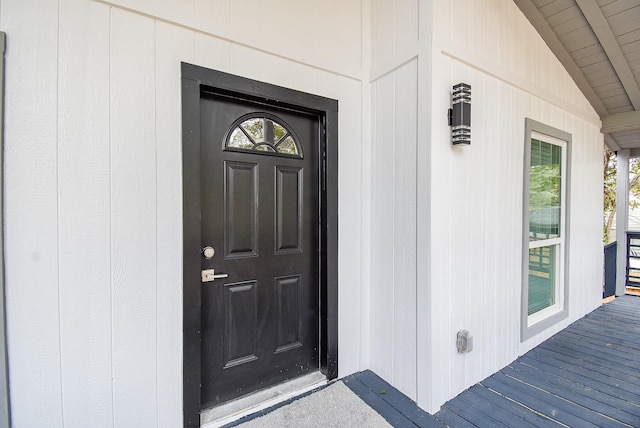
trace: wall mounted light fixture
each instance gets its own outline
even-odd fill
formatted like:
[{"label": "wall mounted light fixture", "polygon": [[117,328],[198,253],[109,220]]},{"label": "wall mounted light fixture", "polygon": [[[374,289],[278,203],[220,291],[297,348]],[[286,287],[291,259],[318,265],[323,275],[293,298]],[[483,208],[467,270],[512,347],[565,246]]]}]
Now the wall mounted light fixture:
[{"label": "wall mounted light fixture", "polygon": [[449,111],[448,117],[451,130],[451,139],[453,145],[470,145],[471,131],[471,86],[463,82],[453,86],[452,97],[452,107]]}]

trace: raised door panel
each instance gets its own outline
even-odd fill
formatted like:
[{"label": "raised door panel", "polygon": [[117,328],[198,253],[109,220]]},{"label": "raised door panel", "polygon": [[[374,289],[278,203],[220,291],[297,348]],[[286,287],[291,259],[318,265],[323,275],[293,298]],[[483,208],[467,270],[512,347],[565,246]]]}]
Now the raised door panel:
[{"label": "raised door panel", "polygon": [[282,352],[302,346],[302,334],[301,313],[300,315],[301,306],[300,302],[302,277],[299,274],[295,276],[281,277],[275,279],[276,291],[276,332],[277,344],[276,353]]},{"label": "raised door panel", "polygon": [[257,284],[255,280],[239,283],[226,285],[224,291],[224,369],[249,362],[257,359],[256,351],[257,331]]},{"label": "raised door panel", "polygon": [[303,172],[302,168],[278,166],[276,168],[276,254],[302,251],[302,228]]},{"label": "raised door panel", "polygon": [[224,221],[225,233],[225,258],[233,258],[257,256],[258,234],[258,165],[254,163],[234,162],[225,162],[225,217]]}]

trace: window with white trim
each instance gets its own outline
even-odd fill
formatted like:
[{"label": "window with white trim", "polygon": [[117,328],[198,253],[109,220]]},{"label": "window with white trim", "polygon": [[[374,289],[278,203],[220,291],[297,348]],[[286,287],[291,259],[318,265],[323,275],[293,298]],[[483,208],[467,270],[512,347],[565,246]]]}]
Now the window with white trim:
[{"label": "window with white trim", "polygon": [[531,120],[527,119],[525,149],[524,194],[524,232],[522,308],[522,339],[524,340],[552,325],[567,315],[567,283],[566,276],[567,234],[567,185],[569,176],[568,157],[571,135]]}]

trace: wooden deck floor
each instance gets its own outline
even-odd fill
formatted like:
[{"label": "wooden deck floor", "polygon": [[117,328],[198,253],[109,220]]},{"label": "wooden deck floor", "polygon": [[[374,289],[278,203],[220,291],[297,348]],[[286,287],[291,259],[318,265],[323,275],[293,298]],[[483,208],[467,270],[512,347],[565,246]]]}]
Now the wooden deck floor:
[{"label": "wooden deck floor", "polygon": [[[640,427],[640,297],[624,296],[604,305],[546,341],[498,372],[470,388],[443,405],[438,413],[431,415],[418,408],[413,401],[371,371],[357,373],[343,379],[344,384],[395,427],[417,427],[424,428],[467,427]],[[269,410],[288,404],[282,403]]]},{"label": "wooden deck floor", "polygon": [[575,427],[640,427],[640,297],[624,296],[604,305],[546,341],[511,364],[448,402],[433,416],[450,427],[532,427],[562,426]]}]

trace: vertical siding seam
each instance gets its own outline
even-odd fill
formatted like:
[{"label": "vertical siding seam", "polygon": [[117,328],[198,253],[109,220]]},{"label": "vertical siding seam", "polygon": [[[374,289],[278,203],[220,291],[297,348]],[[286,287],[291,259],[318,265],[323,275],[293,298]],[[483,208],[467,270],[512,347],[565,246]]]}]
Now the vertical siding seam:
[{"label": "vertical siding seam", "polygon": [[[471,221],[471,216],[469,212],[472,207],[471,201],[468,195],[472,194],[472,181],[473,175],[470,171],[471,157],[476,157],[468,152],[465,158],[466,163],[465,168],[465,188],[466,192],[465,199],[465,206],[464,208],[467,213],[465,217],[464,239],[465,241],[465,262],[466,274],[464,280],[464,293],[465,297],[464,314],[464,329],[469,330],[470,317],[469,312],[470,300],[470,268],[474,267],[470,259],[472,252],[469,247],[475,243],[471,233],[473,225]],[[463,380],[463,386],[466,390],[469,381],[471,366],[468,355],[464,355],[462,359],[464,379]],[[464,75],[465,81],[469,82],[471,77],[468,70],[465,66]],[[470,27],[469,7],[466,7],[467,17],[467,28]],[[470,49],[471,30],[467,34],[467,45]]]},{"label": "vertical siding seam", "polygon": [[[369,35],[370,39],[369,44],[370,48],[370,53],[369,68],[367,71],[367,80],[369,84],[372,84],[371,77],[371,72],[373,65],[376,61],[377,56],[376,47],[377,38],[376,29],[377,27],[375,22],[374,22],[376,14],[376,5],[375,0],[361,0],[361,4],[364,2],[369,1],[370,9],[369,15],[370,26]],[[373,103],[373,92],[371,92],[372,98],[372,105]],[[364,48],[362,53],[363,57],[364,55]],[[371,117],[373,123],[373,114]],[[364,61],[362,64],[364,69]]]},{"label": "vertical siding seam", "polygon": [[158,119],[157,118],[157,54],[158,50],[157,37],[157,20],[153,20],[153,35],[154,41],[153,56],[154,72],[153,70],[154,100],[154,164],[155,186],[155,256],[154,281],[155,285],[154,289],[155,295],[155,350],[156,357],[155,378],[156,425],[158,428],[159,424],[160,417],[159,413],[160,409],[158,385],[159,375],[159,353],[158,344],[159,340],[158,335],[158,309],[159,305],[158,298],[158,230],[158,153],[157,130]]},{"label": "vertical siding seam", "polygon": [[[397,71],[393,72],[393,99],[392,126],[393,132],[392,145],[392,178],[393,182],[392,191],[392,212],[393,216],[391,226],[393,239],[391,264],[392,280],[392,318],[393,322],[391,332],[391,379],[393,384],[397,384],[396,379],[395,367],[396,339],[396,284],[396,244],[395,240],[396,234],[396,190],[395,185],[397,181],[396,172],[396,162],[397,155],[396,150],[396,127],[397,121],[396,114],[396,110],[398,106],[397,93]],[[395,50],[395,1],[394,3],[394,52]]]},{"label": "vertical siding seam", "polygon": [[57,294],[58,320],[58,360],[59,368],[61,419],[62,426],[64,426],[64,400],[62,352],[62,328],[61,291],[60,286],[61,282],[60,263],[60,170],[60,144],[59,103],[60,75],[59,71],[60,53],[60,0],[57,0],[57,19],[56,56],[56,145],[56,198],[56,242],[57,252],[56,256],[57,274]]},{"label": "vertical siding seam", "polygon": [[[393,50],[392,55],[395,63],[397,51],[397,16],[396,1],[392,2],[393,6],[393,33],[392,31],[393,37],[393,45],[392,43]],[[395,73],[394,75],[394,105],[398,105],[395,101],[395,94],[396,89],[395,84]],[[395,130],[395,108],[394,110],[394,132]],[[395,175],[394,178],[395,181]]]},{"label": "vertical siding seam", "polygon": [[114,376],[114,356],[113,309],[113,259],[112,255],[113,245],[113,227],[112,223],[113,213],[113,208],[112,157],[112,121],[111,117],[112,105],[111,78],[111,71],[112,63],[111,59],[112,45],[112,16],[113,6],[108,6],[109,22],[108,64],[108,102],[109,106],[108,111],[108,139],[109,157],[108,161],[109,171],[109,221],[110,225],[109,230],[109,283],[110,287],[109,300],[109,311],[110,315],[109,326],[111,347],[110,351],[111,369],[111,418],[112,428],[115,424],[115,399]]},{"label": "vertical siding seam", "polygon": [[[260,80],[264,80],[264,56],[265,58],[264,52],[260,52],[259,54],[260,74]],[[260,5],[260,10],[261,16],[264,16],[264,6],[265,0],[261,0]],[[260,24],[261,26],[260,31],[261,29],[261,33],[264,33],[264,20],[261,20]]]},{"label": "vertical siding seam", "polygon": [[[371,327],[369,337],[369,345],[368,352],[370,356],[370,365],[374,370],[376,367],[376,356],[375,349],[377,328],[373,317],[376,307],[377,278],[374,271],[376,264],[377,250],[373,247],[370,251],[370,256],[371,260],[369,268],[369,274],[371,279],[369,284],[370,290],[370,310],[368,316],[368,322]],[[376,134],[376,119],[377,84],[369,82],[371,86],[371,107],[370,111],[371,115],[371,151],[370,168],[373,172],[377,157],[376,154],[377,147]],[[371,216],[369,228],[370,238],[370,246],[375,247],[375,230],[377,216],[374,208],[377,201],[375,189],[377,188],[378,176],[374,176],[370,187],[370,210]]]},{"label": "vertical siding seam", "polygon": [[[480,276],[481,280],[480,299],[480,308],[485,308],[485,305],[488,300],[485,295],[486,289],[487,272],[485,260],[480,255]],[[486,348],[482,347],[482,352],[477,353],[479,361],[477,365],[478,371],[471,381],[475,383],[478,377],[483,377],[483,367],[487,353]],[[484,112],[489,111],[485,107],[487,88],[487,78],[483,74],[480,79],[479,85],[481,85],[481,94],[483,98],[480,105]],[[483,168],[482,179],[480,184],[482,201],[487,201],[488,194],[487,189],[487,175],[483,172],[487,170]],[[479,334],[475,335],[483,342],[485,338],[483,333],[486,323],[485,317],[481,311],[479,322]],[[480,226],[480,241],[477,246],[482,250],[486,237],[486,227]],[[487,216],[489,211],[486,203],[481,203],[482,210],[481,219],[485,225],[487,222]],[[487,128],[487,118],[485,115],[482,125],[482,133],[486,136]],[[489,153],[486,144],[481,146],[483,154],[482,159]],[[486,37],[486,30],[483,28],[483,47]],[[491,170],[491,174],[497,174],[496,170]],[[487,166],[487,162],[483,162],[483,166]],[[481,250],[481,255],[486,253]],[[491,288],[495,289],[495,285]]]},{"label": "vertical siding seam", "polygon": [[[448,288],[446,298],[448,310],[446,318],[447,322],[447,327],[446,329],[447,335],[451,332],[452,322],[451,315],[452,311],[453,301],[456,296],[452,299],[452,266],[450,264],[448,268],[447,282]],[[454,251],[452,243],[451,230],[453,230],[452,220],[452,216],[448,216],[448,233],[449,237],[448,248],[448,257],[447,258],[450,263],[455,259],[453,252]],[[450,357],[446,361],[448,370],[447,381],[447,396],[451,396],[452,384],[452,370],[454,370],[454,363]],[[450,179],[452,183],[455,172],[453,156],[449,156],[449,163]],[[453,65],[453,61],[447,61],[448,70],[449,89],[452,83]],[[447,203],[451,207],[452,196],[448,195]],[[445,135],[450,133],[445,131]],[[447,144],[451,144],[448,140]],[[456,26],[451,27],[456,29]]]},{"label": "vertical siding seam", "polygon": [[[228,67],[227,71],[232,74],[236,74],[238,73],[234,73],[233,54],[233,43],[231,42],[227,42],[228,50]],[[194,64],[196,59],[195,55],[197,51],[197,49],[194,45]],[[196,37],[194,33],[194,42]]]},{"label": "vertical siding seam", "polygon": [[[360,103],[360,148],[361,154],[365,153],[364,146],[364,141],[365,107],[363,102],[364,96],[363,94],[364,90],[364,63],[365,59],[364,52],[364,43],[363,32],[365,27],[364,24],[362,0],[359,1],[360,10],[360,89],[359,97]],[[364,252],[364,230],[361,223],[359,244],[360,248],[360,276],[359,291],[360,295],[358,327],[358,337],[359,343],[357,351],[357,366],[358,370],[362,370],[362,363],[363,325],[363,295],[364,260],[363,256]],[[361,218],[364,218],[363,212],[364,200],[364,186],[366,182],[363,172],[364,166],[363,156],[358,156],[360,176],[361,181],[359,188],[360,194],[359,209]]]},{"label": "vertical siding seam", "polygon": [[[414,355],[413,377],[414,383],[413,392],[416,403],[418,400],[418,384],[419,380],[418,371],[418,363],[419,359],[418,350],[418,333],[419,329],[418,318],[419,301],[418,300],[418,284],[419,278],[418,265],[420,262],[418,259],[418,228],[419,214],[418,210],[419,192],[419,182],[418,178],[419,164],[418,148],[419,132],[419,124],[420,120],[419,116],[420,84],[420,62],[421,50],[419,49],[416,58],[416,63],[415,67],[416,75],[416,85],[415,110],[416,117],[415,126],[415,138],[413,143],[415,147],[415,154],[414,158],[415,166],[415,171],[413,179],[415,184],[414,195],[415,200],[414,211],[414,222],[415,240],[413,249],[415,262],[413,267],[415,280],[414,285]],[[420,40],[420,11],[418,2],[417,22],[418,38],[418,43]]]},{"label": "vertical siding seam", "polygon": [[[360,149],[364,156],[358,156],[360,172],[360,200],[359,206],[361,217],[366,218],[364,210],[368,211],[369,222],[368,227],[371,231],[371,179],[365,176],[371,169],[371,143],[372,137],[371,132],[372,112],[371,86],[366,68],[367,57],[370,70],[372,40],[371,33],[367,39],[364,32],[371,24],[371,14],[369,13],[368,25],[365,21],[365,11],[364,0],[360,0],[359,4],[360,10],[360,94]],[[365,274],[365,268],[371,266],[371,256],[372,252],[370,246],[366,252],[364,250],[368,234],[370,242],[371,233],[366,232],[365,221],[360,227],[360,279],[359,288],[360,298],[358,327],[359,337],[359,343],[357,353],[357,366],[360,371],[363,367],[365,348],[363,344],[370,345],[370,327],[365,327],[365,320],[367,306],[366,299],[362,297],[371,295],[370,285],[368,294],[365,290],[365,282],[362,278],[371,278],[371,272]],[[365,126],[369,126],[369,150],[367,150],[366,143],[367,132],[365,132]],[[369,94],[368,105],[364,103],[365,93],[368,89]],[[371,362],[369,349],[366,349],[368,366]],[[366,194],[368,194],[369,207],[365,206]],[[369,162],[369,168],[366,168],[365,157]],[[369,48],[369,53],[365,55],[365,48]],[[370,296],[368,310],[371,311]],[[367,120],[367,110],[369,115],[369,120]],[[364,189],[369,186],[368,192]]]}]

